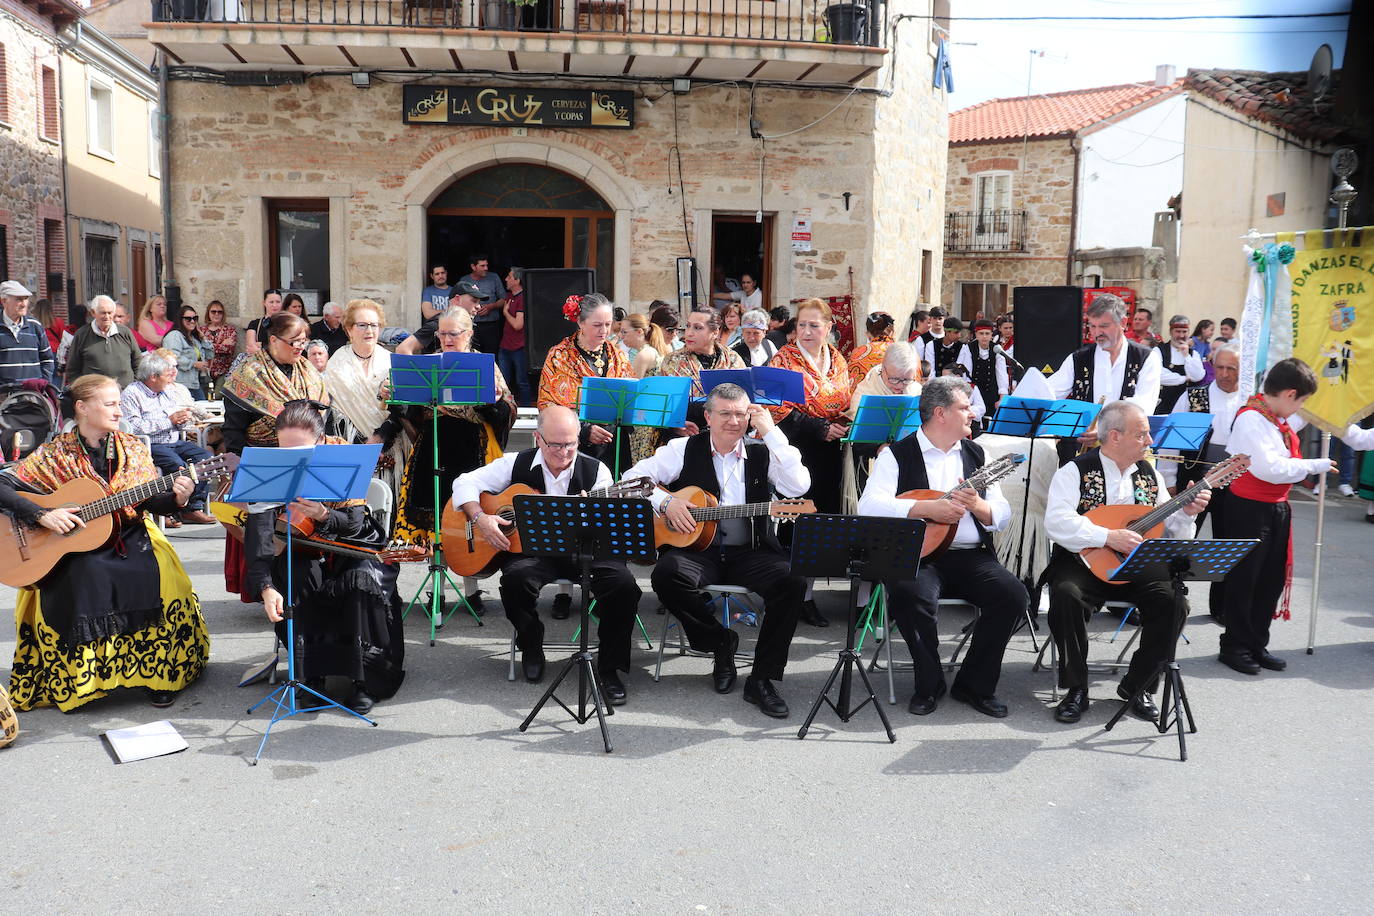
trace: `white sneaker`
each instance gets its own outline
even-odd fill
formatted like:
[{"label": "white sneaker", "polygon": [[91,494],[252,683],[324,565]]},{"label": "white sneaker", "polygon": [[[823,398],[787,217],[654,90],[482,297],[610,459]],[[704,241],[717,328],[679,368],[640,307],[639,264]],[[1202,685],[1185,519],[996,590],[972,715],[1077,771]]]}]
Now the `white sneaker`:
[{"label": "white sneaker", "polygon": [[1342,497],[1354,497],[1356,494],[1350,484],[1343,483],[1338,486],[1338,491]]}]

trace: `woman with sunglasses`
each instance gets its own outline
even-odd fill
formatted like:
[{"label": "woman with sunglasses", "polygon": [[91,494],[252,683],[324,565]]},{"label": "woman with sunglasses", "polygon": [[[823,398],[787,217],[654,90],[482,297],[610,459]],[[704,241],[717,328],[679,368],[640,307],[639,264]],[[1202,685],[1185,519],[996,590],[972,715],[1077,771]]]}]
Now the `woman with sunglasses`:
[{"label": "woman with sunglasses", "polygon": [[225,307],[219,300],[212,300],[207,307],[206,321],[200,330],[213,355],[209,363],[208,374],[212,393],[214,388],[229,371],[237,348],[237,328],[227,323]]},{"label": "woman with sunglasses", "polygon": [[192,307],[185,306],[181,309],[178,324],[163,337],[163,346],[176,356],[177,382],[187,388],[193,400],[204,400],[202,375],[208,372],[210,348],[200,333],[198,315]]}]

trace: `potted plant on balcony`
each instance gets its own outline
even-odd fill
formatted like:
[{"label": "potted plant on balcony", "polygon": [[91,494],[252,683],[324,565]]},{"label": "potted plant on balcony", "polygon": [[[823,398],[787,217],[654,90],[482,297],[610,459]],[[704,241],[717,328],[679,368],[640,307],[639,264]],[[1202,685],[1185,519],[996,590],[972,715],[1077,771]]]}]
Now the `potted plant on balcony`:
[{"label": "potted plant on balcony", "polygon": [[516,30],[519,26],[521,18],[521,11],[517,7],[534,7],[539,0],[483,0],[483,16],[482,25],[483,29],[504,30]]},{"label": "potted plant on balcony", "polygon": [[824,10],[829,40],[836,44],[853,45],[868,45],[868,8],[864,3],[843,2],[830,5]]}]

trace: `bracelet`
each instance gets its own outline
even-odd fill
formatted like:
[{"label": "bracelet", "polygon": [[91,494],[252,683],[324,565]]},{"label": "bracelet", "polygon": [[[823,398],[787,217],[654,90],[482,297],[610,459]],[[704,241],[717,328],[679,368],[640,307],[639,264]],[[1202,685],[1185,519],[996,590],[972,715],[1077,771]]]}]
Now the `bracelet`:
[{"label": "bracelet", "polygon": [[660,515],[665,515],[670,504],[677,497],[669,496],[668,499],[663,502],[659,510]]}]

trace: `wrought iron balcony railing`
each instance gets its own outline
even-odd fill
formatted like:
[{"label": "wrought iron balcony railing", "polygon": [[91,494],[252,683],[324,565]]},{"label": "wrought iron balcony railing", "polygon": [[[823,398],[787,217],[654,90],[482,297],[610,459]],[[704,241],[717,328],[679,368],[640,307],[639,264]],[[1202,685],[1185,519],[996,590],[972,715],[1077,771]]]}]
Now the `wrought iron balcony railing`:
[{"label": "wrought iron balcony railing", "polygon": [[1026,251],[1026,212],[1021,210],[995,209],[947,213],[945,220],[945,250],[952,252],[1007,251]]}]

